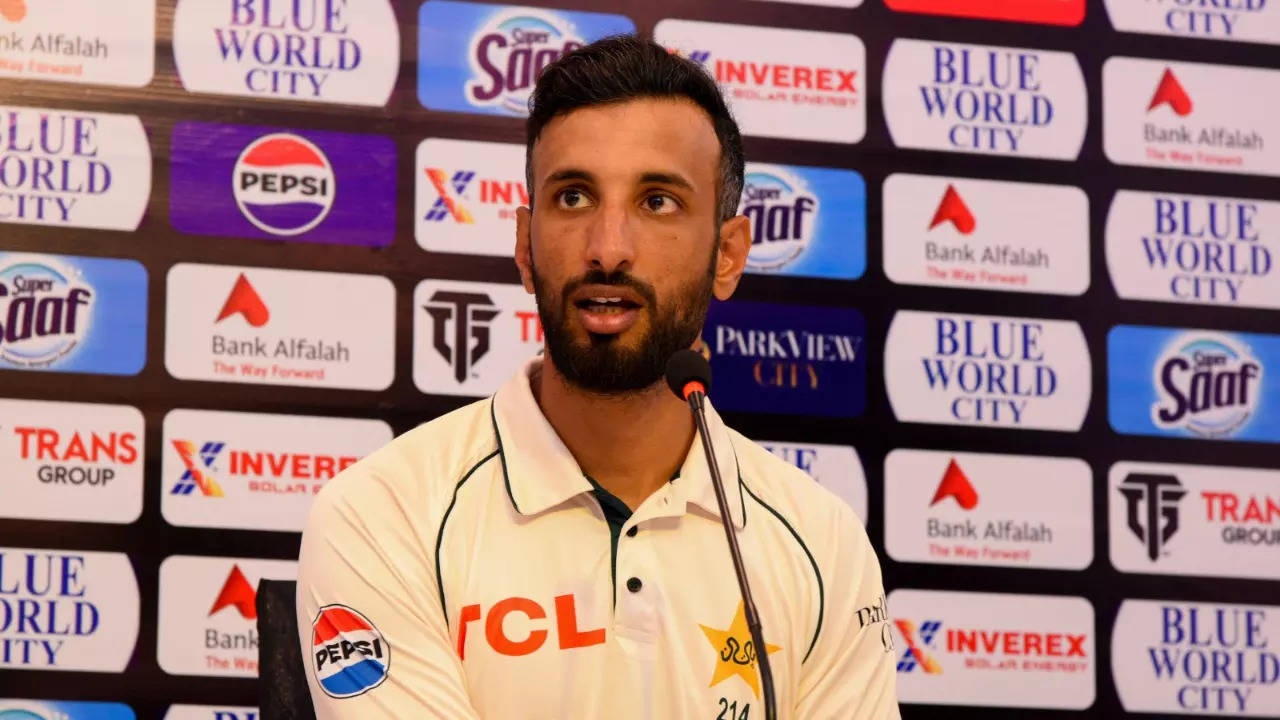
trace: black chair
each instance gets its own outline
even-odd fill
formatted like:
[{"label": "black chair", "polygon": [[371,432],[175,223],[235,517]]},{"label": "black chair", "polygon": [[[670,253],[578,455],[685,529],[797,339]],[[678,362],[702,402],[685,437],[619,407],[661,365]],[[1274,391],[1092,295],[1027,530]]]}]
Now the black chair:
[{"label": "black chair", "polygon": [[259,720],[315,720],[305,673],[306,671],[300,648],[295,608],[296,582],[262,579],[259,584],[256,597],[257,623],[260,644],[259,651]]}]

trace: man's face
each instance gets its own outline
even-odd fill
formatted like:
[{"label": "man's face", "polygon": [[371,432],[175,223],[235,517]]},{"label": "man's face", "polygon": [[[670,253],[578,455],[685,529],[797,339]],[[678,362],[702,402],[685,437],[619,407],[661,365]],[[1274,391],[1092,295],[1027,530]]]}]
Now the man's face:
[{"label": "man's face", "polygon": [[[585,390],[613,394],[643,390],[661,380],[669,355],[696,342],[712,294],[727,298],[735,286],[749,242],[743,217],[720,226],[716,216],[720,147],[709,116],[692,102],[673,99],[645,99],[575,110],[546,124],[531,156],[534,187],[532,213],[520,212],[516,257],[527,289],[535,293],[552,363],[568,381]],[[727,229],[731,242],[721,240]]]}]

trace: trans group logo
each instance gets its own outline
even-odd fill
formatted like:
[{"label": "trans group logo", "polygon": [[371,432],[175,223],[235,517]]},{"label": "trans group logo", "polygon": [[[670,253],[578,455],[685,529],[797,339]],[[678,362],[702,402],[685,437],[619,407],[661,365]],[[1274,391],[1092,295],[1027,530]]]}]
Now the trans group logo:
[{"label": "trans group logo", "polygon": [[360,695],[380,685],[386,678],[391,667],[390,646],[380,631],[362,613],[343,605],[329,605],[322,608],[312,625],[313,639],[312,647],[313,673],[322,690],[331,697],[344,698]]},{"label": "trans group logo", "polygon": [[475,3],[452,0],[433,0],[423,3],[418,13],[418,96],[427,109],[523,117],[528,113],[527,102],[537,77],[546,66],[573,49],[610,35],[635,33],[634,23],[621,15]]},{"label": "trans group logo", "polygon": [[1113,26],[1119,31],[1215,40],[1280,44],[1280,13],[1275,4],[1262,0],[1245,0],[1220,5],[1208,4],[1203,5],[1178,3],[1149,5],[1129,3],[1122,0],[1105,0],[1105,6]]},{"label": "trans group logo", "polygon": [[95,84],[140,88],[149,84],[154,74],[156,0],[123,0],[104,4],[96,0],[63,0],[56,2],[37,0],[4,0],[0,5],[0,76],[28,80]]},{"label": "trans group logo", "polygon": [[1146,546],[1148,556],[1153,562],[1159,558],[1164,546],[1179,529],[1179,503],[1187,493],[1175,475],[1134,473],[1125,477],[1118,489],[1125,502],[1126,525],[1133,535]]},{"label": "trans group logo", "polygon": [[297,235],[313,228],[325,219],[332,207],[337,190],[334,172],[323,152],[313,144],[296,135],[280,133],[265,136],[249,144],[237,160],[234,171],[234,195],[237,205],[246,218],[258,228],[269,233],[282,236]]},{"label": "trans group logo", "polygon": [[523,145],[434,138],[428,138],[419,144],[416,154],[415,177],[415,237],[422,248],[430,251],[513,257],[516,208],[530,204],[523,171],[525,161]]},{"label": "trans group logo", "polygon": [[752,273],[854,279],[864,274],[866,258],[866,194],[863,178],[854,171],[824,168],[747,163],[738,212],[750,219],[753,240],[745,271]]},{"label": "trans group logo", "polygon": [[424,280],[418,284],[414,294],[414,383],[424,393],[483,397],[494,392],[529,359],[541,351],[543,344],[542,328],[533,296],[517,285]]}]

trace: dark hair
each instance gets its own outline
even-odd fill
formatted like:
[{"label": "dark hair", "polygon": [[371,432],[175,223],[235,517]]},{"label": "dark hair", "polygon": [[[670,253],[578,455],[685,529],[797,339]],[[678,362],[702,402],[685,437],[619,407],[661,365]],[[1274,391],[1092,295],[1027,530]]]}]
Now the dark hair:
[{"label": "dark hair", "polygon": [[554,118],[580,108],[644,98],[685,98],[695,103],[709,115],[720,145],[717,211],[719,222],[736,215],[743,184],[744,156],[740,132],[714,80],[700,64],[674,54],[656,43],[630,35],[618,35],[604,38],[570,52],[546,67],[538,79],[529,101],[529,114],[526,126],[526,181],[531,200],[533,191],[531,165],[532,149],[543,128]]}]

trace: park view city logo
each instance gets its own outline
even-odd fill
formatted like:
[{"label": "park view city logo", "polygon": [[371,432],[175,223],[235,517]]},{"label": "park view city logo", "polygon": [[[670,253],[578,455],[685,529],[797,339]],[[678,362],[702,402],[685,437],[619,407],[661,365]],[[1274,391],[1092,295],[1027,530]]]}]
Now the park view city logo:
[{"label": "park view city logo", "polygon": [[891,592],[887,603],[893,610],[894,646],[899,654],[896,679],[899,701],[908,703],[1085,710],[1094,704],[1096,664],[1093,606],[1082,597],[934,591],[903,589]]},{"label": "park view city logo", "polygon": [[534,298],[518,285],[430,280],[422,280],[414,291],[414,382],[420,391],[431,394],[481,396],[492,394],[530,359],[542,350],[543,333]]},{"label": "park view city logo", "polygon": [[896,561],[1013,567],[1034,567],[1080,570],[1092,563],[1092,474],[1087,462],[1072,458],[895,449],[885,459],[885,544],[888,552]]},{"label": "park view city logo", "polygon": [[890,48],[883,75],[883,102],[886,121],[895,146],[906,148],[1070,160],[1077,158],[1083,143],[1087,120],[1087,99],[1083,75],[1075,55],[1066,52],[896,39]]},{"label": "park view city logo", "polygon": [[535,81],[543,69],[561,56],[595,40],[612,35],[636,33],[634,23],[621,15],[463,2],[452,0],[431,0],[422,4],[418,16],[418,96],[423,106],[433,110],[480,113],[522,117],[528,114],[527,104]]},{"label": "park view city logo", "polygon": [[301,532],[314,496],[330,478],[393,439],[391,428],[381,420],[176,409],[165,415],[162,469],[164,484],[161,507],[165,519],[172,525]]},{"label": "park view city logo", "polygon": [[257,677],[259,656],[259,638],[256,626],[256,594],[260,579],[296,580],[297,564],[291,561],[180,555],[167,557],[160,565],[157,662],[168,674]]},{"label": "park view city logo", "polygon": [[804,471],[821,485],[834,493],[849,505],[865,525],[867,519],[867,488],[862,464],[855,449],[851,446],[769,441],[757,442],[775,455]]},{"label": "park view city logo", "polygon": [[0,626],[0,668],[35,670],[60,670],[123,673],[136,645],[139,623],[139,595],[137,583],[129,558],[121,553],[88,552],[76,550],[50,550],[0,547],[0,591],[5,597]]},{"label": "park view city logo", "polygon": [[0,517],[26,519],[121,523],[133,523],[142,513],[144,434],[143,415],[131,406],[21,400],[0,398],[0,467],[6,468],[6,478],[0,485]]},{"label": "park view city logo", "polygon": [[343,0],[294,0],[290,3],[268,0],[179,0],[174,12],[173,41],[174,58],[182,84],[188,91],[282,100],[376,106],[386,105],[393,89],[400,62],[398,26],[390,0],[362,0],[356,4]]},{"label": "park view city logo", "polygon": [[753,273],[855,279],[864,274],[866,258],[866,197],[864,181],[858,173],[850,170],[748,163],[745,169],[744,186],[737,211],[750,219],[753,240],[745,271]]},{"label": "park view city logo", "polygon": [[1106,228],[1106,248],[1109,272],[1118,295],[1122,298],[1217,305],[1280,309],[1280,284],[1274,276],[1276,254],[1280,254],[1280,203],[1259,200],[1118,190],[1112,201]]},{"label": "park view city logo", "polygon": [[145,363],[147,274],[141,263],[131,260],[17,253],[0,253],[0,368],[8,369],[136,375]]},{"label": "park view city logo", "polygon": [[1089,253],[1088,197],[1077,187],[897,173],[884,181],[884,264],[886,275],[896,283],[1007,291],[1080,295],[1090,284]]},{"label": "park view city logo", "polygon": [[1122,31],[1193,38],[1280,44],[1280,12],[1275,4],[1262,0],[1239,0],[1221,3],[1192,3],[1186,2],[1158,3],[1133,3],[1122,0],[1104,0],[1107,12],[1115,29]]},{"label": "park view city logo", "polygon": [[855,35],[671,19],[663,19],[654,27],[654,41],[704,66],[721,87],[744,135],[850,143],[861,142],[866,130],[865,46]]},{"label": "park view city logo", "polygon": [[147,85],[154,76],[156,0],[121,0],[105,3],[95,0],[4,0],[0,5],[0,76],[33,80],[139,87]]},{"label": "park view city logo", "polygon": [[1275,649],[1280,632],[1280,607],[1125,599],[1121,604],[1113,627],[1111,650],[1112,672],[1120,702],[1127,712],[1274,717],[1280,704],[1280,658]]},{"label": "park view city logo", "polygon": [[298,131],[247,126],[184,122],[173,127],[169,215],[175,228],[186,233],[229,237],[385,247],[394,241],[396,153],[391,139],[379,136],[318,131]]},{"label": "park view city logo", "polygon": [[431,138],[418,144],[415,167],[415,237],[421,247],[429,251],[513,257],[514,249],[516,208],[528,205],[529,201],[523,170],[525,163],[524,146],[514,144]]},{"label": "park view city logo", "polygon": [[1085,17],[1085,0],[964,0],[957,2],[942,0],[886,0],[886,5],[895,11],[1031,23],[1072,26],[1079,25]]},{"label": "park view city logo", "polygon": [[217,705],[219,706],[180,704],[175,704],[170,706],[163,720],[260,720],[259,710],[254,707]]},{"label": "park view city logo", "polygon": [[1272,107],[1280,96],[1280,71],[1230,66],[1112,56],[1103,64],[1103,140],[1105,155],[1116,164],[1280,176],[1280,133],[1272,120]]},{"label": "park view city logo", "polygon": [[1280,541],[1280,471],[1231,467],[1125,462],[1113,464],[1109,478],[1110,492],[1111,562],[1118,569],[1126,572],[1280,580],[1280,566],[1274,560]]},{"label": "park view city logo", "polygon": [[899,421],[994,426],[1011,428],[1075,431],[1082,426],[1091,395],[1091,375],[1089,355],[1081,329],[1076,322],[1044,319],[902,311],[897,312],[889,328],[884,360],[886,388],[895,415]]},{"label": "park view city logo", "polygon": [[8,106],[0,108],[0,222],[133,231],[140,225],[151,189],[151,154],[145,133],[138,116]]},{"label": "park view city logo", "polygon": [[712,398],[718,410],[816,415],[835,417],[856,417],[864,411],[866,399],[865,319],[857,310],[828,307],[807,307],[742,301],[712,302],[701,338],[710,360],[716,382]]},{"label": "park view city logo", "polygon": [[394,373],[394,288],[388,279],[378,276],[179,263],[168,272],[165,363],[170,375],[184,379],[375,390],[389,387]]},{"label": "park view city logo", "polygon": [[[36,700],[0,698],[0,720],[137,720],[131,707],[120,703],[68,701],[62,700]],[[0,2],[0,13],[3,13],[3,2]]]}]

